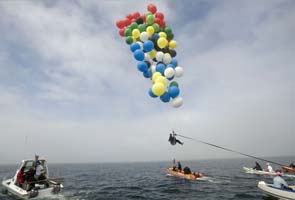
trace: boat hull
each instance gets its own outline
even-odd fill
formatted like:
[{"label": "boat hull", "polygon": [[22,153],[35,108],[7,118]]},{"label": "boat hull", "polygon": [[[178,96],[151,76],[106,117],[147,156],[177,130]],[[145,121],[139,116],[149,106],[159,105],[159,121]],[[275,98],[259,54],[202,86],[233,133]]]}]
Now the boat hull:
[{"label": "boat hull", "polygon": [[[47,188],[41,188],[37,190],[27,191],[21,188],[14,184],[13,179],[7,179],[9,180],[4,180],[2,183],[3,188],[10,194],[17,197],[21,199],[31,199],[36,197],[41,198],[51,197],[56,194],[59,193],[59,190],[58,191],[55,189],[56,185],[51,185]],[[63,187],[62,185],[58,185],[59,189],[64,188]]]},{"label": "boat hull", "polygon": [[175,177],[186,179],[191,180],[195,180],[201,178],[201,177],[196,176],[192,174],[184,174],[183,172],[175,171],[174,172],[173,168],[168,168],[167,170],[168,174],[169,174]]},{"label": "boat hull", "polygon": [[[268,175],[275,176],[276,174],[276,172],[261,171],[253,169],[254,168],[243,167],[244,171],[247,173],[262,175]],[[295,175],[291,174],[282,173],[282,176],[288,177],[295,178]]]},{"label": "boat hull", "polygon": [[[273,185],[271,184],[267,184],[263,181],[260,181],[258,184],[258,188],[264,192],[266,194],[270,196],[278,198],[284,200],[295,200],[295,191],[292,191],[287,190],[273,187]],[[295,186],[290,186],[294,189],[293,190],[295,189]]]}]

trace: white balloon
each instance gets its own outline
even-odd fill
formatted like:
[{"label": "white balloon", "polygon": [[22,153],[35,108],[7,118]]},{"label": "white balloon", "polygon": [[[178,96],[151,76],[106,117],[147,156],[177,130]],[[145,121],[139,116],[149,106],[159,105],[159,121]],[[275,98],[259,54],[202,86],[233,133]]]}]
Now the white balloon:
[{"label": "white balloon", "polygon": [[143,43],[139,41],[136,42],[140,45],[140,49],[143,50]]},{"label": "white balloon", "polygon": [[160,51],[159,50],[156,54],[156,59],[158,62],[162,62],[164,55],[164,53]]},{"label": "white balloon", "polygon": [[142,32],[140,35],[140,40],[143,42],[147,40],[148,40],[149,36],[147,32]]},{"label": "white balloon", "polygon": [[179,66],[178,65],[175,69],[175,75],[176,77],[180,77],[183,76],[184,72],[183,68]]},{"label": "white balloon", "polygon": [[172,78],[174,76],[175,72],[175,70],[171,67],[169,67],[165,69],[164,74],[166,78]]},{"label": "white balloon", "polygon": [[183,102],[183,101],[182,97],[178,96],[177,97],[171,100],[171,103],[173,107],[177,108],[181,106],[182,106]]},{"label": "white balloon", "polygon": [[156,65],[154,64],[152,64],[151,67],[152,74],[154,74],[156,71]]},{"label": "white balloon", "polygon": [[172,59],[170,54],[169,53],[165,53],[163,57],[163,63],[167,65],[167,64],[171,63],[171,61]]}]

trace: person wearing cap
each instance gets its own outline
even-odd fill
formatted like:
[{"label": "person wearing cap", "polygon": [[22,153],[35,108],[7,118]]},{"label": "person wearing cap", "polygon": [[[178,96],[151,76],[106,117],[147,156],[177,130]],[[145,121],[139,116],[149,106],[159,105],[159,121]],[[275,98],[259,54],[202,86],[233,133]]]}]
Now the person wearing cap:
[{"label": "person wearing cap", "polygon": [[41,175],[43,174],[44,170],[44,169],[40,161],[39,160],[35,163],[37,164],[35,175],[36,176],[34,176],[36,180],[39,180]]},{"label": "person wearing cap", "polygon": [[267,165],[267,171],[269,172],[273,172],[274,171],[272,167],[269,163],[265,164]]},{"label": "person wearing cap", "polygon": [[285,180],[282,178],[282,174],[280,170],[276,170],[276,175],[273,180],[273,186],[277,188],[290,190],[294,190],[293,189],[289,187]]}]

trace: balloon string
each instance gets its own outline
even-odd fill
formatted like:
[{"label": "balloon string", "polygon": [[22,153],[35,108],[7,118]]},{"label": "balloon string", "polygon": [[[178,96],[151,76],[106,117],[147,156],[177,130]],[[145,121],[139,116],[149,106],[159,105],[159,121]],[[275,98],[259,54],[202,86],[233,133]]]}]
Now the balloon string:
[{"label": "balloon string", "polygon": [[178,134],[175,135],[188,139],[201,143],[211,146],[221,149],[223,149],[223,150],[235,153],[248,157],[263,161],[271,163],[276,165],[283,166],[285,165],[283,164],[281,164],[273,161],[267,160],[262,158],[247,154],[237,151],[227,148],[223,147],[210,143],[200,140],[193,138]]}]

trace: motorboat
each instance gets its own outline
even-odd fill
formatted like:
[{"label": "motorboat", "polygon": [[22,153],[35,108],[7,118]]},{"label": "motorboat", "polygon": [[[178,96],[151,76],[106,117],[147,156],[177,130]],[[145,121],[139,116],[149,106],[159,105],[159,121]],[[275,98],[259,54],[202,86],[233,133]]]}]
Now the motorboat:
[{"label": "motorboat", "polygon": [[6,180],[2,181],[2,187],[3,185],[2,193],[7,194],[9,194],[17,197],[21,199],[29,199],[37,197],[39,198],[52,197],[53,195],[57,195],[60,192],[63,187],[63,185],[55,180],[56,179],[49,179],[49,173],[46,160],[44,159],[38,159],[38,163],[42,165],[43,169],[42,173],[44,174],[45,179],[38,181],[39,180],[33,181],[29,181],[25,180],[23,184],[20,186],[17,182],[17,175],[20,170],[24,167],[24,174],[28,173],[30,170],[34,170],[34,169],[36,165],[36,160],[32,160],[28,159],[30,160],[22,160],[22,161],[14,176],[15,177],[10,178]]},{"label": "motorboat", "polygon": [[[262,175],[270,175],[275,176],[276,174],[276,172],[275,171],[271,172],[264,170],[258,170],[251,168],[247,167],[243,167],[244,171],[247,173]],[[288,177],[295,178],[295,175],[290,174],[282,173],[282,176]]]},{"label": "motorboat", "polygon": [[285,189],[274,187],[273,184],[268,184],[263,181],[260,181],[258,184],[258,188],[260,189],[266,194],[273,197],[284,200],[295,200],[295,186],[288,186],[291,187],[293,189],[293,190],[294,191]]}]

